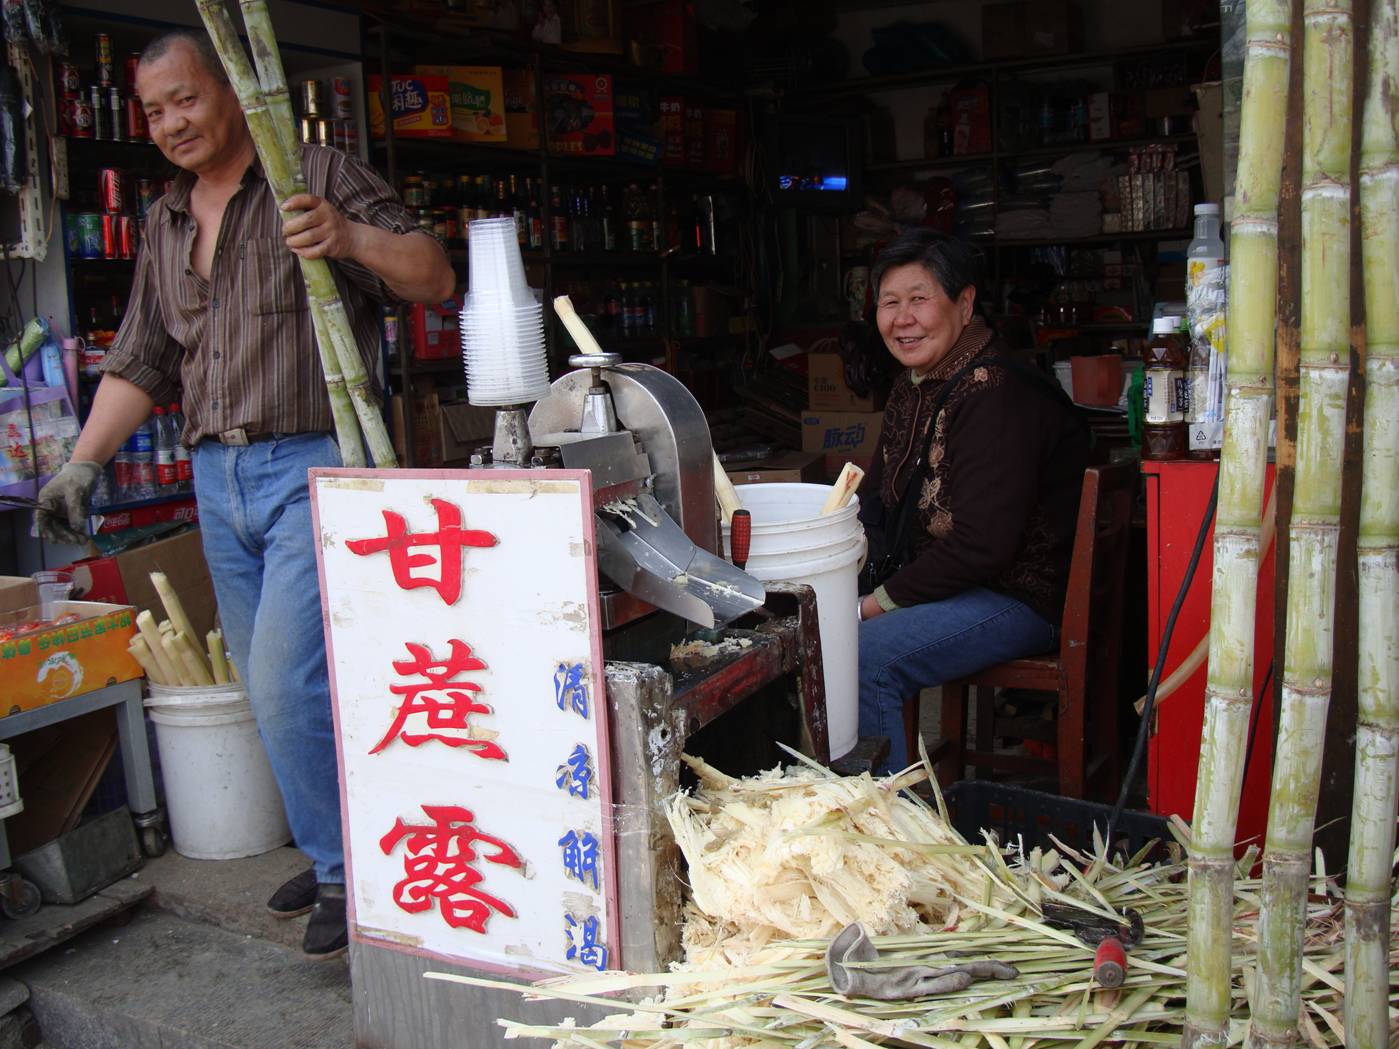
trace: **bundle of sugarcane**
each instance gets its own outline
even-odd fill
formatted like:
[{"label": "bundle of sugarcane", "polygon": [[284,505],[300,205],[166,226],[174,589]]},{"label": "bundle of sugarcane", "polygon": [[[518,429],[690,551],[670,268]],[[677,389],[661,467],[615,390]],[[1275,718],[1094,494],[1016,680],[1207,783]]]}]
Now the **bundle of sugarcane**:
[{"label": "bundle of sugarcane", "polygon": [[[197,7],[244,112],[264,173],[279,205],[306,188],[289,94],[265,0],[240,0],[257,72],[253,71],[222,0],[197,0]],[[381,415],[373,399],[364,364],[329,264],[323,259],[299,258],[343,464],[347,466],[364,466],[363,443],[368,443],[376,467],[395,467],[396,458]]]},{"label": "bundle of sugarcane", "polygon": [[[507,1038],[544,1038],[568,1049],[661,1049],[684,1044],[702,1049],[867,1049],[872,1045],[908,1045],[934,1049],[1029,1049],[1040,1044],[1090,1049],[1105,1041],[1140,1047],[1178,1042],[1185,1019],[1187,885],[1179,848],[1172,847],[1172,862],[1156,865],[1110,858],[1100,838],[1089,855],[1061,846],[1051,851],[1003,849],[991,839],[973,847],[925,805],[917,826],[940,828],[933,837],[885,846],[906,854],[956,844],[961,851],[928,853],[974,895],[953,894],[958,912],[946,925],[875,938],[879,959],[864,968],[962,963],[970,957],[1013,964],[1019,976],[900,1002],[840,996],[832,989],[825,962],[828,937],[774,941],[762,957],[741,966],[697,965],[693,959],[664,974],[610,973],[563,977],[528,986],[433,972],[429,978],[516,991],[529,1000],[558,1000],[620,1011],[590,1026],[524,1024],[501,1018]],[[1302,1031],[1315,1049],[1345,1045],[1341,1021],[1344,924],[1340,891],[1320,868],[1312,879],[1303,945]],[[1257,967],[1257,919],[1261,881],[1249,875],[1259,855],[1252,849],[1236,863],[1227,1044],[1236,1046],[1246,1034]],[[1098,918],[1137,910],[1144,932],[1129,952],[1126,980],[1116,989],[1103,989],[1093,979],[1094,950],[1066,929],[1042,918],[1046,903],[1077,908]],[[771,774],[722,788],[741,805],[745,794],[784,789],[781,776]],[[864,798],[868,787],[892,796],[911,779],[833,784],[837,794]],[[864,845],[839,828],[828,829],[831,854]],[[611,997],[648,989],[660,992],[635,1004]],[[1399,979],[1391,965],[1389,1001],[1399,1000]],[[762,827],[735,833],[770,834]]]},{"label": "bundle of sugarcane", "polygon": [[237,680],[236,670],[227,659],[221,630],[211,630],[205,635],[206,649],[201,649],[196,642],[197,635],[176,592],[163,572],[151,572],[150,579],[169,617],[158,623],[148,609],[139,613],[136,622],[138,632],[129,644],[129,650],[152,683],[169,687],[195,687],[221,685]]}]

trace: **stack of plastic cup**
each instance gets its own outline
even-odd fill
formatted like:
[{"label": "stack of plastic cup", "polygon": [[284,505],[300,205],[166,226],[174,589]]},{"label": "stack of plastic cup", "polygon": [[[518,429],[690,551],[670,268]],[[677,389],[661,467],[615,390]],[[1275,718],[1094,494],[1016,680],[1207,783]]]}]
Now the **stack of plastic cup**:
[{"label": "stack of plastic cup", "polygon": [[479,406],[521,405],[541,399],[549,390],[542,303],[528,285],[512,217],[471,221],[469,229],[469,292],[461,312],[460,329],[469,403]]}]

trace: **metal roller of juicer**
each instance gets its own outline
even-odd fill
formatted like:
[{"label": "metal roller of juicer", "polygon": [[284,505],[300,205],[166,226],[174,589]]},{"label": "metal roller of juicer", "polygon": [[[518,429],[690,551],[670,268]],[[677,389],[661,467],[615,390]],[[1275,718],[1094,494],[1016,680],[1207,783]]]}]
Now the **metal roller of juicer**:
[{"label": "metal roller of juicer", "polygon": [[703,411],[688,390],[670,374],[644,364],[622,364],[620,355],[603,352],[564,296],[555,301],[555,311],[584,352],[568,359],[577,370],[558,378],[529,414],[529,435],[536,450],[557,449],[561,466],[592,471],[600,569],[616,586],[642,600],[705,627],[721,626],[764,604],[765,590],[758,580],[717,556],[719,539],[714,500],[711,440]]}]

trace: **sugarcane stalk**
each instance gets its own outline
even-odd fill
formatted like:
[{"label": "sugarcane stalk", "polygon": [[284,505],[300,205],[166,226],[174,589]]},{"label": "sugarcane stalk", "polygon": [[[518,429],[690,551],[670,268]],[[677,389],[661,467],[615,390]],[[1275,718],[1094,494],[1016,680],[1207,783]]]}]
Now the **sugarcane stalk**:
[{"label": "sugarcane stalk", "polygon": [[1247,36],[1235,213],[1232,221],[1225,420],[1215,533],[1206,699],[1190,846],[1186,1018],[1181,1041],[1183,1049],[1225,1045],[1229,1036],[1234,862],[1233,849],[1253,688],[1255,608],[1268,429],[1273,386],[1277,278],[1277,221],[1291,46],[1291,0],[1254,0],[1247,7]]},{"label": "sugarcane stalk", "polygon": [[182,687],[193,687],[200,683],[191,674],[185,664],[174,634],[161,635],[160,643],[166,665],[172,667],[173,680],[176,685]]},{"label": "sugarcane stalk", "polygon": [[[177,593],[164,572],[154,571],[149,574],[150,580],[169,616],[169,620],[175,633],[183,633],[191,638],[197,636]],[[209,667],[196,647],[195,656],[207,673]]]},{"label": "sugarcane stalk", "polygon": [[[359,431],[363,431],[377,467],[395,467],[396,460],[381,417],[371,395],[367,374],[327,260],[298,258],[307,294],[343,465],[365,465]],[[306,188],[298,151],[286,148],[294,125],[282,132],[221,0],[196,0],[200,15],[238,97],[266,177],[278,204]],[[264,5],[260,24],[249,18],[249,37],[263,36],[275,54],[275,43]],[[277,64],[282,93],[286,83]]]},{"label": "sugarcane stalk", "polygon": [[209,669],[200,655],[197,647],[186,632],[178,631],[170,642],[182,663],[187,677],[191,679],[192,683],[199,686],[212,686],[214,682]]},{"label": "sugarcane stalk", "polygon": [[215,684],[230,684],[230,678],[228,664],[226,658],[222,634],[220,630],[211,630],[206,634],[206,639],[212,674]]},{"label": "sugarcane stalk", "polygon": [[1358,591],[1358,712],[1354,785],[1345,899],[1345,972],[1344,1025],[1350,1049],[1383,1049],[1391,1038],[1388,1011],[1391,879],[1399,789],[1399,485],[1399,295],[1399,17],[1395,0],[1376,0],[1370,7],[1369,76],[1362,117],[1359,192],[1366,327],[1366,393],[1363,424],[1362,487],[1357,547]]},{"label": "sugarcane stalk", "polygon": [[154,684],[163,685],[170,685],[169,681],[164,678],[144,637],[138,634],[131,640],[128,651],[142,668],[148,680]]},{"label": "sugarcane stalk", "polygon": [[167,657],[163,642],[163,634],[158,628],[152,615],[148,609],[137,614],[136,623],[139,634],[146,642],[160,675],[168,685],[180,685],[182,676],[176,666]]},{"label": "sugarcane stalk", "polygon": [[1301,214],[1301,308],[1297,459],[1289,548],[1289,573],[1281,699],[1263,866],[1263,892],[1259,918],[1259,967],[1249,1039],[1252,1049],[1281,1049],[1297,1040],[1302,978],[1302,952],[1325,729],[1331,693],[1336,583],[1346,411],[1350,372],[1350,246],[1353,28],[1350,0],[1304,0]]}]

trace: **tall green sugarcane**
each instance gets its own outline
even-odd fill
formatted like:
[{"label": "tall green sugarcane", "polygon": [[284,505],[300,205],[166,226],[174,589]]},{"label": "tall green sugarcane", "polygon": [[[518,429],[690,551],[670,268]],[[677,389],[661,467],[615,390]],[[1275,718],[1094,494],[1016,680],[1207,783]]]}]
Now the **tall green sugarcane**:
[{"label": "tall green sugarcane", "polygon": [[1367,343],[1361,503],[1358,542],[1358,723],[1346,895],[1344,1027],[1350,1049],[1383,1049],[1390,1040],[1387,992],[1389,974],[1391,869],[1399,791],[1399,484],[1399,253],[1399,17],[1395,0],[1373,0],[1370,11],[1369,74],[1362,121],[1359,191]]},{"label": "tall green sugarcane", "polygon": [[1226,1044],[1231,1009],[1230,966],[1234,905],[1233,848],[1252,698],[1253,648],[1260,523],[1273,386],[1277,275],[1277,219],[1291,48],[1291,0],[1250,0],[1246,16],[1246,52],[1235,207],[1231,225],[1227,391],[1215,534],[1206,704],[1190,847],[1186,1022],[1182,1034],[1183,1049]]},{"label": "tall green sugarcane", "polygon": [[[266,176],[278,204],[306,188],[285,79],[265,3],[244,3],[244,16],[262,82],[253,71],[222,0],[196,0],[199,12],[241,105]],[[377,467],[394,467],[397,462],[380,414],[371,396],[367,373],[327,260],[299,258],[343,463],[348,466],[364,465],[361,430]]]},{"label": "tall green sugarcane", "polygon": [[1324,739],[1331,693],[1337,565],[1350,356],[1351,160],[1353,93],[1353,30],[1350,0],[1305,0],[1302,62],[1301,299],[1297,459],[1289,545],[1289,575],[1281,698],[1263,868],[1263,891],[1259,917],[1259,966],[1249,1036],[1250,1049],[1290,1046],[1298,1038],[1303,942]]}]

